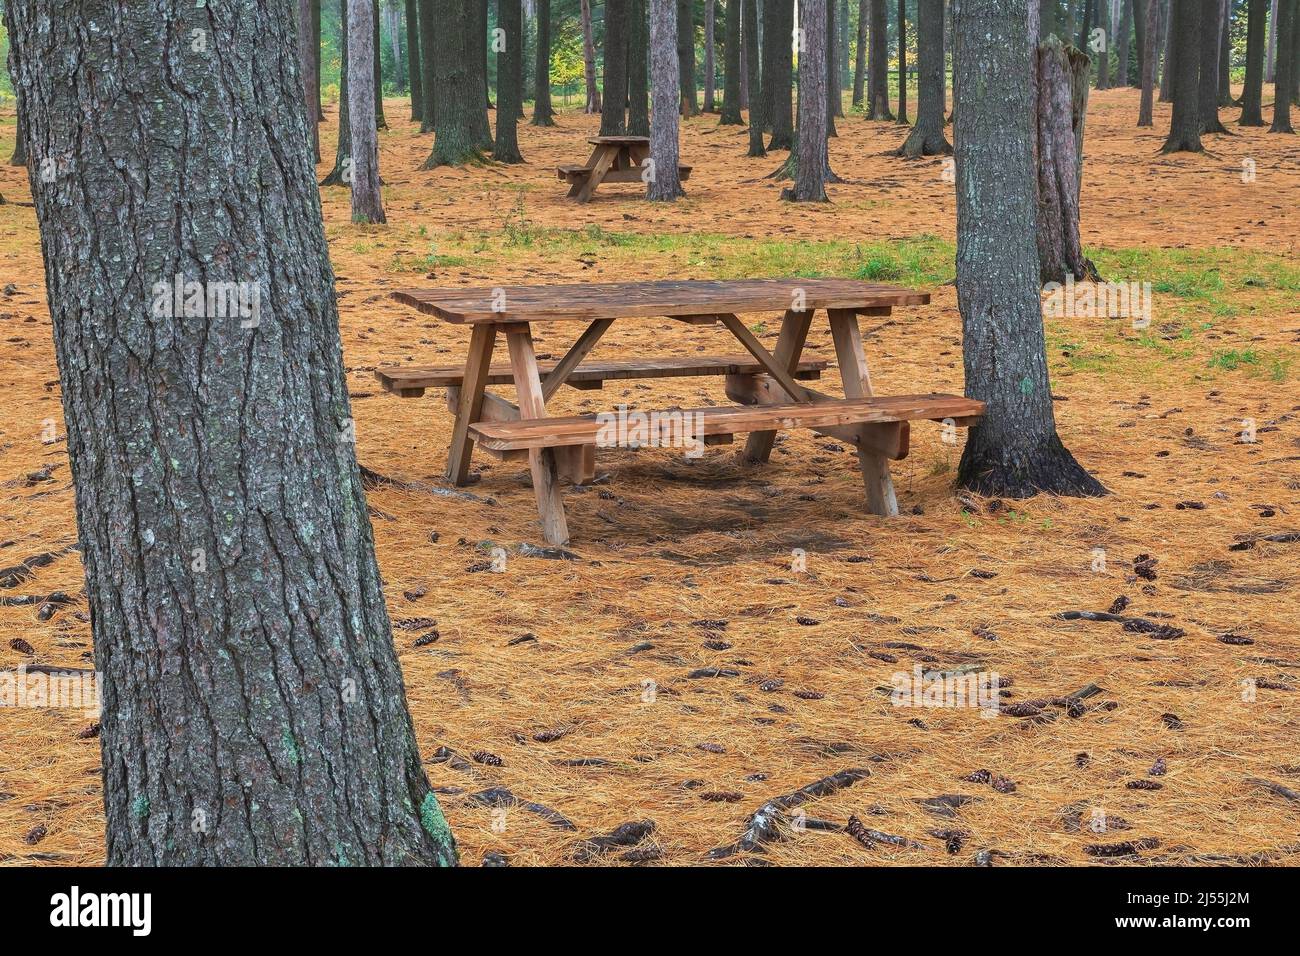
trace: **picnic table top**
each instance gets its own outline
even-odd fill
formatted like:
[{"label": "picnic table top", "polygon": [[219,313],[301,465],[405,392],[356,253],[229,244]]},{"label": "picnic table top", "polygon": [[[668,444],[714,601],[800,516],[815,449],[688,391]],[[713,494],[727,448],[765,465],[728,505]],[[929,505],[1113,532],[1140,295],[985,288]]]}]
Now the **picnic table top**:
[{"label": "picnic table top", "polygon": [[846,279],[746,279],[738,280],[681,280],[460,288],[416,288],[393,291],[392,297],[411,307],[453,323],[505,323],[539,321],[595,321],[601,319],[690,316],[788,310],[801,296],[804,311],[823,309],[860,309],[927,304],[931,299],[928,293]]},{"label": "picnic table top", "polygon": [[625,135],[612,135],[608,136],[601,136],[589,137],[587,141],[592,144],[599,145],[647,145],[650,141],[649,137]]}]

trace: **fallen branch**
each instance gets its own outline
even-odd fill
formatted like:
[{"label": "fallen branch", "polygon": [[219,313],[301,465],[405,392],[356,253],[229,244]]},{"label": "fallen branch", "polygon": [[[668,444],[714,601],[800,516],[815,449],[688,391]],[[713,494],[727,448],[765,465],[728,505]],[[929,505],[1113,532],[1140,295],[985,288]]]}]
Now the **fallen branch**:
[{"label": "fallen branch", "polygon": [[494,787],[470,795],[467,799],[474,804],[498,808],[515,807],[537,815],[551,825],[559,829],[577,831],[576,825],[557,811],[542,804],[521,800],[505,787]]},{"label": "fallen branch", "polygon": [[652,834],[656,826],[653,820],[626,822],[607,834],[590,838],[579,843],[571,850],[570,855],[575,862],[586,862],[612,848],[634,846]]},{"label": "fallen branch", "polygon": [[1287,543],[1300,542],[1300,531],[1287,531],[1250,538],[1229,546],[1228,550],[1235,551],[1244,551],[1253,549],[1258,542]]},{"label": "fallen branch", "polygon": [[751,815],[739,840],[730,845],[716,848],[708,853],[708,859],[721,859],[743,852],[762,852],[762,845],[784,838],[780,828],[790,822],[788,811],[810,800],[826,796],[851,786],[858,781],[870,776],[870,770],[866,768],[851,768],[821,779],[798,790],[769,800]]},{"label": "fallen branch", "polygon": [[1062,620],[1082,620],[1120,623],[1125,631],[1147,634],[1155,639],[1164,640],[1182,638],[1186,632],[1182,629],[1168,625],[1161,624],[1146,618],[1132,617],[1106,612],[1076,611],[1063,611],[1056,616]]},{"label": "fallen branch", "polygon": [[1256,786],[1264,788],[1289,801],[1300,803],[1300,793],[1279,783],[1261,778],[1248,778],[1246,782]]}]

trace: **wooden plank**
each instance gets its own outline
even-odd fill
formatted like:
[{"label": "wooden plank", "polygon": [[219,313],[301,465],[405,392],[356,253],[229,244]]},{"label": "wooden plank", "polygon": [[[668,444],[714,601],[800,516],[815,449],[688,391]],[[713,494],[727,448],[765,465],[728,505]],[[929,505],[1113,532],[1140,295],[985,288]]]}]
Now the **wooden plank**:
[{"label": "wooden plank", "polygon": [[[513,421],[521,419],[518,407],[497,395],[490,392],[484,392],[480,421]],[[508,461],[526,461],[528,457],[527,451],[517,450],[503,451],[482,447],[483,451],[499,460]],[[459,386],[451,386],[446,389],[446,404],[453,417],[459,413],[461,390]]]},{"label": "wooden plank", "polygon": [[571,374],[594,347],[612,324],[612,318],[593,321],[561,359],[546,376],[543,385],[543,399],[550,399],[559,388],[567,381]]},{"label": "wooden plank", "polygon": [[[839,363],[846,398],[852,400],[868,397],[873,394],[870,376],[863,349],[860,328],[856,311],[829,310],[830,325]],[[887,517],[897,517],[898,506],[887,459],[882,455],[861,446],[858,451],[859,464],[867,495],[869,509],[875,514]]]},{"label": "wooden plank", "polygon": [[[744,433],[763,429],[824,428],[862,423],[881,423],[917,420],[978,419],[983,413],[984,403],[960,396],[944,394],[924,394],[754,406],[718,406],[661,411],[701,416],[702,436]],[[515,422],[481,422],[474,426],[477,440],[484,445],[503,450],[523,448],[542,448],[596,443],[601,426],[596,415],[526,419]]]},{"label": "wooden plank", "polygon": [[[763,368],[751,357],[736,355],[708,355],[704,356],[650,358],[625,360],[606,360],[581,364],[565,378],[565,384],[577,388],[594,382],[596,387],[605,380],[620,380],[759,373]],[[389,366],[377,368],[374,374],[385,390],[402,396],[431,387],[442,388],[462,385],[464,366]],[[813,357],[799,362],[793,376],[800,380],[815,380],[831,364],[827,359]],[[486,385],[513,384],[513,373],[509,365],[494,365],[489,370]],[[549,377],[560,363],[555,361],[538,362],[539,373]]]},{"label": "wooden plank", "polygon": [[[545,541],[554,546],[566,545],[569,537],[558,478],[556,453],[553,447],[535,446],[528,452],[534,490]],[[546,419],[545,403],[530,330],[507,333],[507,343],[514,375],[520,413],[528,419]],[[495,423],[495,427],[519,427],[519,422]],[[493,427],[491,422],[481,427]]]},{"label": "wooden plank", "polygon": [[[929,303],[929,294],[893,287],[847,279],[749,279],[741,280],[665,280],[640,282],[397,290],[392,294],[399,302],[454,323],[529,321],[581,321],[589,323],[598,319],[757,312],[785,312],[798,294],[809,311],[831,308],[861,310]],[[495,311],[501,300],[501,293],[505,294],[506,312]]]},{"label": "wooden plank", "polygon": [[638,145],[647,146],[651,143],[649,137],[626,135],[611,135],[609,136],[594,136],[587,139],[587,143],[600,145],[629,146]]},{"label": "wooden plank", "polygon": [[[801,363],[801,357],[813,316],[812,311],[798,312],[787,310],[783,318],[774,356],[788,370],[797,368]],[[744,456],[749,462],[764,463],[769,460],[776,434],[774,430],[751,433],[746,442]]]},{"label": "wooden plank", "polygon": [[457,486],[467,484],[473,444],[469,426],[481,418],[486,383],[496,336],[496,327],[488,325],[476,325],[473,329],[466,363],[462,378],[463,399],[454,423],[446,473],[447,480]]}]

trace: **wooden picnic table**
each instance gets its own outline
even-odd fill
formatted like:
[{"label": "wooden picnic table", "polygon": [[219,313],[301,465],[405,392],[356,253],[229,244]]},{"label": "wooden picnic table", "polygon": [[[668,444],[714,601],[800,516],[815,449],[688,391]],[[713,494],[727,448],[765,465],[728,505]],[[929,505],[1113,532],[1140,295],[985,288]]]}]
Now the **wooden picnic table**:
[{"label": "wooden picnic table", "polygon": [[[528,459],[545,540],[558,546],[569,539],[558,478],[582,482],[594,476],[594,451],[602,436],[599,416],[547,417],[546,403],[562,385],[599,389],[605,380],[683,375],[726,375],[726,394],[740,405],[654,412],[698,416],[703,444],[728,443],[736,433],[749,433],[744,454],[752,462],[768,461],[777,429],[807,428],[852,446],[857,453],[870,512],[890,517],[899,513],[887,462],[907,455],[911,420],[936,420],[962,427],[976,422],[983,411],[983,403],[955,395],[875,396],[857,317],[888,315],[893,307],[928,303],[929,294],[851,280],[790,279],[786,280],[673,281],[481,288],[408,289],[392,293],[398,301],[451,323],[471,325],[470,350],[463,368],[380,367],[375,374],[387,390],[408,398],[422,394],[425,387],[444,387],[455,419],[446,475],[455,485],[467,484],[474,446],[507,460]],[[612,323],[666,318],[699,325],[720,324],[741,344],[747,355],[640,359],[582,364]],[[827,361],[802,357],[804,344],[816,311],[826,313],[843,382],[843,399],[799,383],[819,377]],[[532,322],[588,323],[563,358],[543,365],[535,355],[532,332]],[[774,352],[769,352],[737,315],[754,312],[784,313]],[[509,367],[491,364],[497,333],[505,334]],[[487,385],[510,381],[516,390],[517,405],[486,390]],[[647,342],[659,342],[659,329],[647,325]]]},{"label": "wooden picnic table", "polygon": [[[568,196],[580,203],[590,202],[597,186],[604,182],[618,183],[641,182],[644,170],[643,165],[650,155],[650,139],[642,136],[597,136],[587,139],[595,148],[585,165],[560,165],[557,169],[558,178],[571,184]],[[691,166],[679,165],[679,176],[683,181],[689,178]]]}]

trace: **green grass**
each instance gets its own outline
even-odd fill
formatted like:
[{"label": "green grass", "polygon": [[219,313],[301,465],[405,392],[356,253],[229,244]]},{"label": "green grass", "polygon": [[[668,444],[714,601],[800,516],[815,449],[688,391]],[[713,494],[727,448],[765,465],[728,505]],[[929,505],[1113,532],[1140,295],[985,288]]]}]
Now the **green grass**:
[{"label": "green grass", "polygon": [[1218,350],[1211,357],[1208,364],[1213,368],[1225,371],[1234,371],[1243,366],[1256,366],[1260,361],[1260,357],[1256,351],[1252,349],[1243,350]]}]

